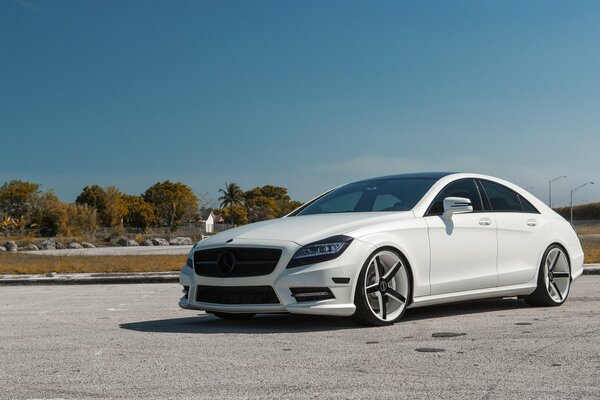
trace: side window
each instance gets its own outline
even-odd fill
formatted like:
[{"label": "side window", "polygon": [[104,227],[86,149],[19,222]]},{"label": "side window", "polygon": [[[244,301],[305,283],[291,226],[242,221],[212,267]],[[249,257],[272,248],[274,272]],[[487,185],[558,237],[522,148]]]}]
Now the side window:
[{"label": "side window", "polygon": [[522,212],[523,210],[518,194],[511,190],[499,184],[488,181],[481,181],[483,187],[486,193],[490,203],[492,211],[509,212]]},{"label": "side window", "polygon": [[473,211],[483,211],[480,195],[474,180],[470,179],[464,179],[450,184],[439,193],[430,207],[428,211],[427,215],[439,215],[443,214],[443,199],[447,197],[461,197],[470,199],[473,207]]},{"label": "side window", "polygon": [[520,195],[519,194],[519,199],[520,199],[523,210],[526,213],[532,213],[539,214],[539,211],[528,201],[523,197]]}]

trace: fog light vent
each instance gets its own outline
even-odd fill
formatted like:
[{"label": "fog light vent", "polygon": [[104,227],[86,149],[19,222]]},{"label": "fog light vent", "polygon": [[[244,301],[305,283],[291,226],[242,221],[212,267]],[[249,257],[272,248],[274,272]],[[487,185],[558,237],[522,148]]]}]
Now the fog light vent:
[{"label": "fog light vent", "polygon": [[318,301],[336,298],[328,287],[300,287],[298,288],[290,288],[292,295],[296,300],[298,302],[305,302]]}]

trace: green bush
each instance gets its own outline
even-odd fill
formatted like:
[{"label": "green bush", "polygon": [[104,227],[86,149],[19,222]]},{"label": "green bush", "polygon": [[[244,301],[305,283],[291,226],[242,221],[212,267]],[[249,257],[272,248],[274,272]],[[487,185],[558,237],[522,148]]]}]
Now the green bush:
[{"label": "green bush", "polygon": [[[581,205],[573,206],[573,216],[574,220],[600,220],[600,202]],[[570,217],[570,206],[557,208],[556,207],[555,211],[568,220]]]}]

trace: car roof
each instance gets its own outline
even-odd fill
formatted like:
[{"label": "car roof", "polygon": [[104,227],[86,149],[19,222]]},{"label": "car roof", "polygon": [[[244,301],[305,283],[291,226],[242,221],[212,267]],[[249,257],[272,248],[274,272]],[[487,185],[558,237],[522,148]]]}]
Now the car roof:
[{"label": "car roof", "polygon": [[371,180],[384,179],[403,179],[418,178],[433,179],[438,180],[444,177],[449,175],[456,174],[456,172],[421,172],[419,173],[412,173],[398,174],[383,176],[375,177],[361,180],[359,182]]}]

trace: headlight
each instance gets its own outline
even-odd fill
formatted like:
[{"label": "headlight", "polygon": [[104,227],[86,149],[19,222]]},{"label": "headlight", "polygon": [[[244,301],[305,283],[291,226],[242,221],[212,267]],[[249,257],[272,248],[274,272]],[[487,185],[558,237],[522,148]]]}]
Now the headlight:
[{"label": "headlight", "polygon": [[190,268],[194,269],[194,260],[193,262],[194,251],[199,242],[198,242],[194,244],[188,255],[188,257],[186,261],[186,266],[190,267]]},{"label": "headlight", "polygon": [[352,242],[353,238],[343,235],[339,235],[306,245],[304,246],[296,252],[288,264],[287,268],[291,268],[309,264],[317,263],[334,259],[341,255],[350,244]]}]

